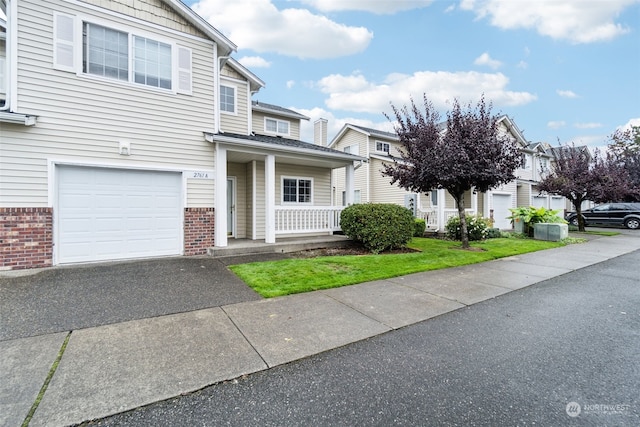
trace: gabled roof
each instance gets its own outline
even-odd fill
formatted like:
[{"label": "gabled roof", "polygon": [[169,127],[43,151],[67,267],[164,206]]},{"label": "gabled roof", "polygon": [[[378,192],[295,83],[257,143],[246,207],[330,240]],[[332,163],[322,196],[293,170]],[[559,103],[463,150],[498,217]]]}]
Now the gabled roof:
[{"label": "gabled roof", "polygon": [[557,158],[558,156],[558,151],[564,150],[563,151],[573,150],[585,152],[589,159],[593,159],[590,151],[587,146],[575,146],[563,145],[565,146],[561,146],[553,147],[549,146],[547,151],[553,158]]},{"label": "gabled roof", "polygon": [[203,18],[197,14],[189,7],[179,0],[162,0],[181,16],[213,40],[218,44],[218,56],[227,56],[232,52],[237,50],[237,46],[219,31],[210,24]]},{"label": "gabled roof", "polygon": [[328,145],[330,147],[336,143],[349,129],[362,133],[368,136],[389,139],[397,141],[399,139],[397,134],[366,127],[348,123],[346,123],[338,133],[331,141]]},{"label": "gabled roof", "polygon": [[250,85],[251,92],[256,92],[261,88],[265,87],[265,82],[255,75],[255,74],[245,67],[239,62],[233,58],[228,58],[226,64],[247,79]]},{"label": "gabled roof", "polygon": [[276,114],[292,118],[303,120],[310,120],[310,118],[299,113],[295,111],[279,106],[258,101],[252,101],[252,110],[259,111],[267,113]]},{"label": "gabled roof", "polygon": [[497,121],[498,123],[503,122],[511,132],[514,137],[515,137],[517,142],[519,143],[521,147],[526,149],[529,147],[529,143],[526,139],[523,134],[512,119],[506,115],[502,115],[504,116],[499,117]]}]

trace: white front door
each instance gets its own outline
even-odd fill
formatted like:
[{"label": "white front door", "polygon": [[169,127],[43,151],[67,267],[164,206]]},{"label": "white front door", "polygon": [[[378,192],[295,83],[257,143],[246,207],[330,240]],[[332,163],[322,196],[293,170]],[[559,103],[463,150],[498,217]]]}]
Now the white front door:
[{"label": "white front door", "polygon": [[58,166],[56,170],[57,194],[55,209],[56,223],[56,263],[67,263],[110,260],[182,254],[183,249],[182,238],[182,175],[178,172],[169,172],[92,167]]},{"label": "white front door", "polygon": [[235,206],[235,185],[236,177],[228,177],[227,180],[227,235],[231,237],[235,236],[236,211]]}]

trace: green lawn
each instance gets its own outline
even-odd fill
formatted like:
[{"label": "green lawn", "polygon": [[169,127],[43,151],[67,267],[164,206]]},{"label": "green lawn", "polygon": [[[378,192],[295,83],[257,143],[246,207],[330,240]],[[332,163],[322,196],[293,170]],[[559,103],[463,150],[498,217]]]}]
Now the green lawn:
[{"label": "green lawn", "polygon": [[467,251],[459,249],[459,243],[450,241],[426,238],[414,238],[408,246],[421,252],[398,254],[334,256],[311,258],[289,259],[276,261],[242,264],[230,266],[231,270],[263,297],[273,297],[336,287],[389,278],[414,273],[476,263],[519,254],[562,246],[568,242],[550,242],[527,239],[505,238],[489,239],[485,241],[472,243],[473,247],[485,249],[481,251]]}]

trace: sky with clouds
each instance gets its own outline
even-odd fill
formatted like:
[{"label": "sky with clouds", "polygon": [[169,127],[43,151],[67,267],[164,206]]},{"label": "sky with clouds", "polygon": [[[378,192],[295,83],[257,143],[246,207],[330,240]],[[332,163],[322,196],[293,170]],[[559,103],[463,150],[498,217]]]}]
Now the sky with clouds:
[{"label": "sky with clouds", "polygon": [[493,104],[493,113],[509,115],[531,142],[586,144],[593,147],[603,145],[617,128],[640,123],[640,0],[458,0],[182,0],[239,46],[234,57],[267,83],[253,99],[293,109],[312,118],[303,128],[303,140],[312,141],[312,122],[321,117],[329,120],[329,139],[347,122],[390,131],[394,127],[383,115],[391,113],[391,105],[404,106],[413,98],[420,102],[425,93],[444,118],[454,98],[464,104],[477,102],[482,94]]}]

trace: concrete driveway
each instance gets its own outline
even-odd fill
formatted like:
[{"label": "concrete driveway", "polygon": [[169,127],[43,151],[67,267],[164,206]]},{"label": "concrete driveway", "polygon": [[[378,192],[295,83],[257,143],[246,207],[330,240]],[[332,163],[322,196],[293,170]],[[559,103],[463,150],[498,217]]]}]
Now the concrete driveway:
[{"label": "concrete driveway", "polygon": [[229,264],[281,258],[285,255],[270,254],[266,255],[222,258],[196,257],[182,257],[58,267],[42,270],[35,274],[22,275],[15,272],[3,273],[0,277],[0,341],[66,331],[196,310],[261,299],[257,294],[227,268]]}]

